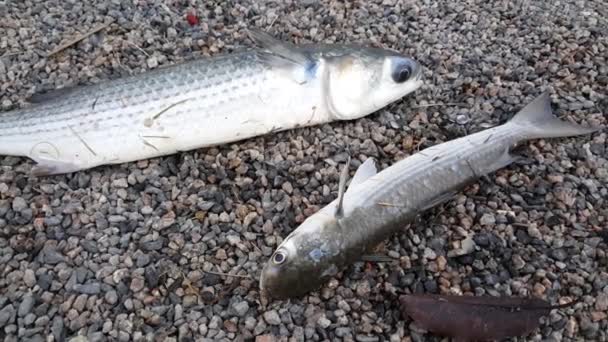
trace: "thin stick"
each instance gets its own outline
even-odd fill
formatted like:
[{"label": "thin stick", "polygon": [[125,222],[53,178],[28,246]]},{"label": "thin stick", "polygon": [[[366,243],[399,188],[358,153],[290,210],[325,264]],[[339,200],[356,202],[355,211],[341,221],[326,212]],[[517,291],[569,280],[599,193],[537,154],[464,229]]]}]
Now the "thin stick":
[{"label": "thin stick", "polygon": [[95,152],[80,135],[76,132],[72,126],[68,125],[68,126],[73,133],[88,150],[95,156],[97,156],[97,154]]},{"label": "thin stick", "polygon": [[166,108],[162,110],[151,118],[154,120],[155,120],[159,118],[162,114],[174,107],[185,102],[190,100],[190,98],[188,98],[177,102],[170,105]]},{"label": "thin stick", "polygon": [[3,58],[7,57],[16,56],[21,54],[24,52],[15,52],[9,53],[8,51],[5,53],[1,56],[0,55],[0,59]]},{"label": "thin stick", "polygon": [[78,35],[77,37],[68,42],[61,45],[49,53],[48,52],[47,57],[50,57],[77,43],[90,36],[104,29],[110,25],[112,23],[106,23],[97,26],[91,30],[86,33]]},{"label": "thin stick", "polygon": [[216,275],[220,276],[224,276],[241,278],[248,279],[252,279],[251,276],[247,275],[241,275],[225,273],[220,272],[208,271],[203,270],[204,273]]},{"label": "thin stick", "polygon": [[134,47],[140,51],[148,57],[151,57],[145,50],[134,43],[128,40],[123,40],[125,41],[130,45]]},{"label": "thin stick", "polygon": [[465,103],[433,103],[431,104],[425,104],[417,106],[411,107],[413,109],[425,108],[429,107],[442,106],[467,106],[467,104]]}]

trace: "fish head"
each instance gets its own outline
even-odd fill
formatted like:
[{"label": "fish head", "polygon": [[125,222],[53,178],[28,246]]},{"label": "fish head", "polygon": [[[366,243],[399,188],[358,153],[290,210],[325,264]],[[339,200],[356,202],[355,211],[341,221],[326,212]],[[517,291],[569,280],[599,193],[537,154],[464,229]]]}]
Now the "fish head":
[{"label": "fish head", "polygon": [[373,48],[360,48],[344,54],[331,57],[326,59],[327,67],[327,86],[326,103],[332,116],[342,120],[352,120],[368,115],[384,107],[421,87],[423,83],[423,68],[418,62],[410,58],[388,50]]},{"label": "fish head", "polygon": [[320,212],[313,215],[306,220],[283,241],[270,258],[262,270],[260,280],[260,290],[264,297],[275,299],[282,299],[299,297],[318,288],[333,275],[337,274],[340,266],[340,260],[344,256],[340,253],[339,239],[332,237],[339,229],[337,221],[333,216]]}]

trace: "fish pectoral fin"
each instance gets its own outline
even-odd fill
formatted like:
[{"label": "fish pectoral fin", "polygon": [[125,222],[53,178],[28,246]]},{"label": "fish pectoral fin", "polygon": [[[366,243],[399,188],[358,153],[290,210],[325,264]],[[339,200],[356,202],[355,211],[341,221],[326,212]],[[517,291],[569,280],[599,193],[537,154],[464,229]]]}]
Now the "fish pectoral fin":
[{"label": "fish pectoral fin", "polygon": [[305,53],[294,45],[290,43],[279,40],[267,33],[256,29],[247,29],[246,31],[251,40],[261,48],[270,52],[274,55],[291,62],[306,67],[314,61]]},{"label": "fish pectoral fin", "polygon": [[434,207],[438,205],[446,202],[453,198],[457,193],[456,191],[449,191],[451,192],[444,193],[434,198],[421,208],[419,210],[420,212],[425,211]]},{"label": "fish pectoral fin", "polygon": [[346,191],[346,184],[349,173],[348,171],[351,160],[349,156],[347,161],[343,168],[340,176],[339,185],[338,203],[337,205],[335,214],[336,218],[340,218],[344,215],[343,203],[343,199]]},{"label": "fish pectoral fin", "polygon": [[359,185],[367,180],[377,174],[377,170],[373,158],[368,158],[364,163],[360,165],[352,179],[348,188],[347,193],[355,186]]},{"label": "fish pectoral fin", "polygon": [[78,171],[82,169],[82,167],[72,163],[58,160],[43,158],[35,158],[36,165],[32,166],[31,174],[36,177],[64,174]]},{"label": "fish pectoral fin", "polygon": [[478,169],[474,170],[477,177],[481,177],[486,175],[490,173],[503,168],[511,164],[520,159],[524,158],[510,153],[509,149],[505,149],[504,153],[496,160],[492,163],[488,165],[484,168],[483,167]]},{"label": "fish pectoral fin", "polygon": [[362,255],[361,257],[361,261],[373,262],[380,263],[386,263],[395,261],[396,260],[387,255],[381,254],[370,254],[368,255]]}]

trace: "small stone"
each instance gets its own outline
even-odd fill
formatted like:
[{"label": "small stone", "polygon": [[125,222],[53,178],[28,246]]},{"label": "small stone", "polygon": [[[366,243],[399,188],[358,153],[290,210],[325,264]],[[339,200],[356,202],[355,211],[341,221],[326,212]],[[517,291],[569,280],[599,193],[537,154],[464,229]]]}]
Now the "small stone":
[{"label": "small stone", "polygon": [[51,248],[45,248],[44,252],[43,250],[44,262],[45,262],[52,265],[60,263],[64,261],[65,260],[63,255],[58,252],[54,247],[49,247]]},{"label": "small stone", "polygon": [[77,297],[76,298],[72,305],[72,309],[73,308],[79,312],[82,312],[84,309],[85,308],[88,297],[86,294],[82,294]]},{"label": "small stone", "polygon": [[219,260],[226,260],[228,258],[227,255],[226,251],[224,249],[220,248],[216,253],[215,257]]},{"label": "small stone", "polygon": [[112,182],[112,186],[116,188],[128,188],[129,185],[127,179],[125,178],[118,178],[120,179],[116,179]]},{"label": "small stone", "polygon": [[34,297],[30,292],[23,297],[18,309],[18,315],[19,317],[23,317],[29,313],[30,313],[34,305],[35,301]]},{"label": "small stone", "polygon": [[293,187],[290,182],[286,182],[282,184],[282,189],[289,194],[292,194],[293,192]]},{"label": "small stone", "polygon": [[28,208],[28,205],[24,198],[19,197],[15,197],[13,200],[12,205],[12,209],[16,212],[20,212]]},{"label": "small stone", "polygon": [[156,68],[158,65],[158,61],[156,57],[154,56],[151,57],[147,59],[147,64],[150,69]]},{"label": "small stone", "polygon": [[446,267],[447,263],[447,261],[445,257],[441,255],[439,256],[438,256],[436,260],[437,266],[439,271],[444,271]]},{"label": "small stone", "polygon": [[64,323],[63,318],[58,316],[55,316],[55,317],[52,324],[51,331],[55,340],[57,341],[61,341],[65,340],[65,336]]},{"label": "small stone", "polygon": [[514,267],[518,270],[519,270],[525,267],[526,263],[518,254],[514,254],[516,255],[513,255],[512,260]]},{"label": "small stone", "polygon": [[104,297],[107,303],[111,304],[112,305],[116,304],[118,300],[118,296],[116,292],[117,291],[111,290],[107,292],[106,293]]},{"label": "small stone", "polygon": [[481,218],[480,220],[480,224],[486,226],[491,226],[495,224],[496,220],[494,215],[490,213],[484,213]]},{"label": "small stone", "polygon": [[249,305],[247,301],[241,301],[233,304],[231,308],[234,315],[241,317],[245,316],[249,309]]},{"label": "small stone", "polygon": [[593,322],[598,322],[606,320],[606,319],[608,316],[608,315],[606,312],[600,311],[594,311],[590,313],[591,318]]},{"label": "small stone", "polygon": [[608,311],[608,294],[606,293],[602,293],[598,295],[595,301],[595,309],[599,311]]},{"label": "small stone", "polygon": [[331,321],[324,315],[323,315],[317,320],[317,324],[323,329],[327,329],[331,324]]},{"label": "small stone", "polygon": [[197,304],[198,301],[198,297],[195,295],[185,295],[183,299],[183,303],[184,307],[191,307]]},{"label": "small stone", "polygon": [[567,259],[568,258],[568,254],[567,253],[563,248],[558,248],[560,249],[555,249],[551,251],[551,256],[555,259],[559,261],[563,261]]},{"label": "small stone", "polygon": [[281,322],[281,320],[277,311],[275,310],[270,310],[272,311],[268,311],[263,314],[263,317],[266,322],[267,323],[271,325],[279,325]]},{"label": "small stone", "polygon": [[46,316],[42,316],[36,319],[34,324],[38,327],[47,327],[50,321],[49,317],[45,315]]},{"label": "small stone", "polygon": [[30,288],[32,288],[35,284],[36,286],[36,277],[34,271],[30,269],[26,269],[24,273],[23,279],[25,284]]},{"label": "small stone", "polygon": [[3,327],[7,325],[13,321],[15,317],[15,310],[12,304],[9,304],[0,310],[0,327]]},{"label": "small stone", "polygon": [[143,279],[138,277],[134,277],[131,281],[130,287],[131,291],[135,292],[139,292],[140,291],[144,288],[145,284],[144,280]]},{"label": "small stone", "polygon": [[86,284],[80,285],[82,284],[76,284],[73,286],[73,290],[80,293],[85,294],[92,295],[99,294],[101,290],[100,285],[99,283],[88,283],[90,284]]},{"label": "small stone", "polygon": [[23,323],[27,326],[32,325],[34,322],[36,318],[36,315],[33,313],[28,313],[23,320]]},{"label": "small stone", "polygon": [[361,298],[365,298],[370,295],[371,290],[369,282],[367,280],[363,280],[357,284],[356,291],[357,295]]},{"label": "small stone", "polygon": [[540,231],[535,224],[530,224],[532,225],[528,226],[527,231],[528,235],[533,238],[540,239],[542,238],[541,232]]},{"label": "small stone", "polygon": [[277,341],[276,337],[272,335],[260,335],[255,337],[255,342],[273,342]]},{"label": "small stone", "polygon": [[437,257],[436,253],[431,249],[429,248],[425,248],[423,255],[424,258],[428,260],[435,260]]},{"label": "small stone", "polygon": [[95,241],[83,240],[79,242],[83,249],[90,253],[97,253],[98,251],[97,243]]}]

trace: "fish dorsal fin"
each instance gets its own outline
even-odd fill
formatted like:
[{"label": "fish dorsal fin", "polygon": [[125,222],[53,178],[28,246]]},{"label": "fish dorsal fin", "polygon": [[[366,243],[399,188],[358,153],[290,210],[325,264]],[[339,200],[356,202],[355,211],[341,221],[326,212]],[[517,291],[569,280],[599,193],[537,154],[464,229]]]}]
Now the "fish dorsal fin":
[{"label": "fish dorsal fin", "polygon": [[312,59],[300,49],[298,49],[295,45],[288,42],[281,41],[262,31],[255,29],[247,29],[246,31],[252,41],[261,48],[273,54],[291,62],[305,67],[312,63],[313,63]]},{"label": "fish dorsal fin", "polygon": [[347,161],[343,168],[340,176],[339,185],[338,203],[337,205],[335,215],[337,219],[343,217],[344,212],[343,205],[343,201],[345,193],[346,188],[346,184],[349,172],[348,173],[350,162],[350,155]]},{"label": "fish dorsal fin", "polygon": [[355,173],[346,192],[347,193],[354,187],[364,182],[378,173],[373,159],[369,157],[365,162],[361,164]]}]

